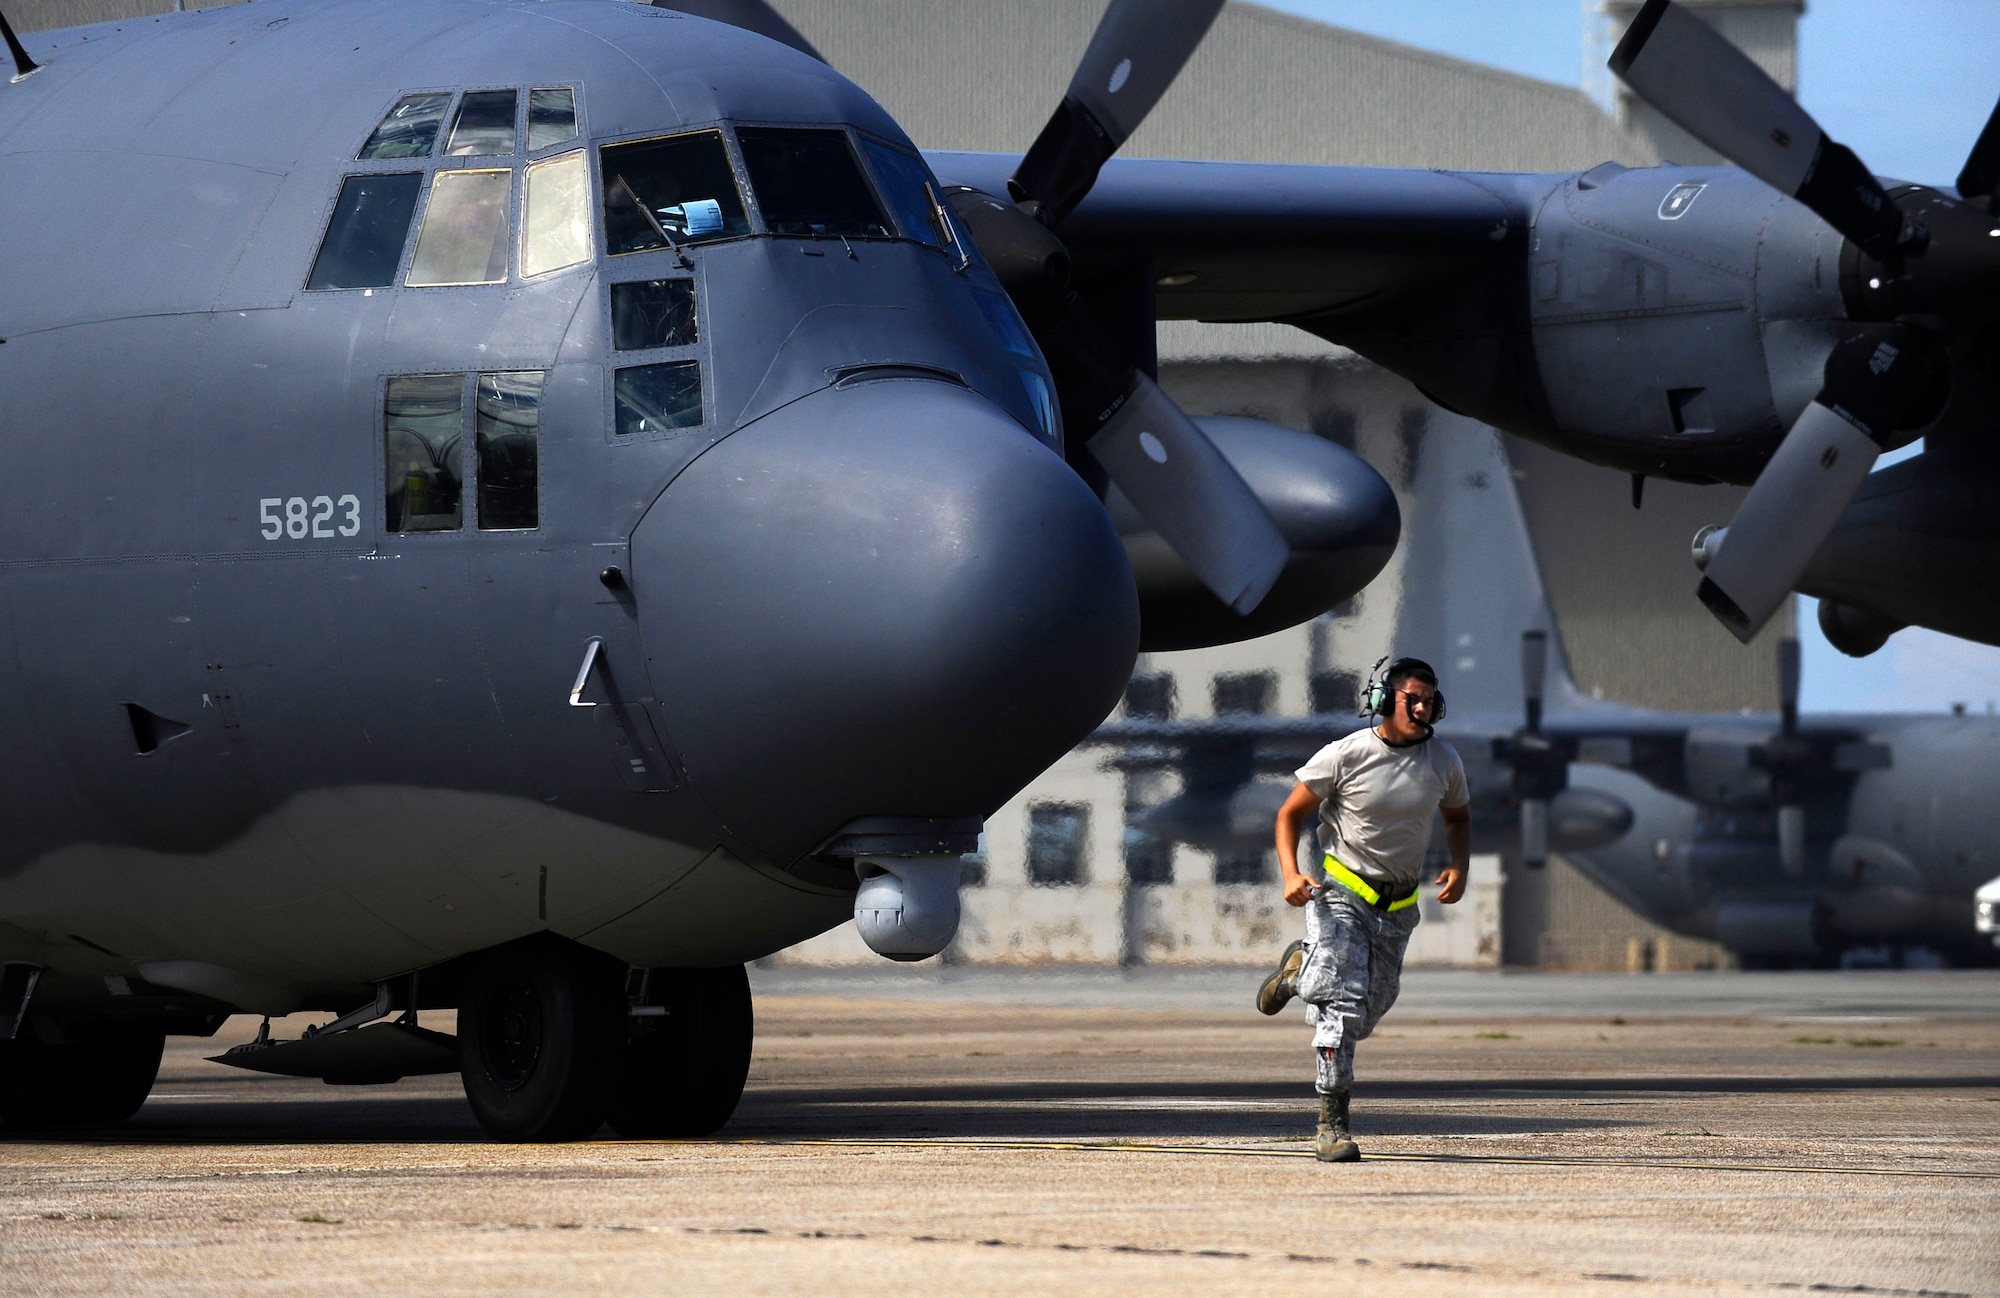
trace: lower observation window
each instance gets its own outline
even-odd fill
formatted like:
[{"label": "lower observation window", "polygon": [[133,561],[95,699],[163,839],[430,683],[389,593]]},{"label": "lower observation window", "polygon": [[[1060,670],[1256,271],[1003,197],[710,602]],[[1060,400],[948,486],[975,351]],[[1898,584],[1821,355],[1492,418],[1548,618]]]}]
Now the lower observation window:
[{"label": "lower observation window", "polygon": [[700,367],[698,361],[682,361],[619,369],[615,376],[615,431],[620,437],[671,432],[701,425],[703,414]]},{"label": "lower observation window", "polygon": [[539,413],[545,376],[543,372],[486,373],[479,376],[475,403],[476,419],[477,526],[481,530],[526,530],[538,527],[538,447]]},{"label": "lower observation window", "polygon": [[697,342],[697,323],[693,281],[685,278],[618,283],[610,286],[614,344],[618,351],[690,346]]},{"label": "lower observation window", "polygon": [[460,529],[463,519],[461,455],[463,439],[463,375],[396,375],[387,381],[384,400],[385,530],[391,533],[430,532]]}]

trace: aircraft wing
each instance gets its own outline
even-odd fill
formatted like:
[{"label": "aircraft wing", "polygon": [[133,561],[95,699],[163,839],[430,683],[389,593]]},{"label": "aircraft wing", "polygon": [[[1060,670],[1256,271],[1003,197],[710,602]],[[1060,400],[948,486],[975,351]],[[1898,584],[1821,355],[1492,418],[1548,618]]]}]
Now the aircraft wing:
[{"label": "aircraft wing", "polygon": [[[1474,176],[1436,171],[1281,164],[1114,158],[1105,165],[1096,186],[1063,224],[1062,235],[1082,275],[1150,262],[1156,280],[1190,280],[1158,284],[1156,299],[1158,318],[1240,322],[1288,321],[1384,303],[1397,295],[1474,274],[1527,234],[1525,214]],[[930,152],[926,156],[944,186],[970,186],[1002,197],[1018,159],[1006,154]]]}]

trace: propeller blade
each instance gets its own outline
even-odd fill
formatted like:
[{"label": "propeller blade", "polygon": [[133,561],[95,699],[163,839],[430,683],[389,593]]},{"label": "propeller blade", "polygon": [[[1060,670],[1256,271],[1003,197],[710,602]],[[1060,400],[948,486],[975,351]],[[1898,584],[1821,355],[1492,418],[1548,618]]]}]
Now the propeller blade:
[{"label": "propeller blade", "polygon": [[719,22],[753,32],[791,47],[821,62],[827,61],[795,28],[764,0],[650,0],[654,7],[664,8]]},{"label": "propeller blade", "polygon": [[1145,375],[1136,371],[1125,402],[1083,446],[1147,521],[1216,596],[1241,616],[1253,611],[1280,576],[1290,556],[1290,547],[1252,490],[1206,435]]},{"label": "propeller blade", "polygon": [[1751,489],[1726,532],[1700,538],[1709,557],[1697,594],[1739,641],[1748,642],[1784,601],[1872,468],[1891,435],[1928,394],[1938,364],[1934,346],[1909,325],[1858,327],[1837,345],[1826,362],[1824,386],[1789,431]]},{"label": "propeller blade", "polygon": [[15,65],[16,72],[10,79],[10,84],[19,82],[40,69],[40,65],[31,58],[5,18],[4,13],[0,13],[0,33]]},{"label": "propeller blade", "polygon": [[1090,190],[1103,164],[1122,146],[1166,92],[1203,39],[1221,9],[1224,0],[1111,0],[1060,104],[1008,183],[1015,201],[1040,204],[1039,218],[1051,226],[1061,221]]},{"label": "propeller blade", "polygon": [[1543,712],[1548,640],[1547,633],[1543,631],[1529,631],[1522,635],[1521,660],[1527,731],[1539,733]]},{"label": "propeller blade", "polygon": [[1538,798],[1528,798],[1521,801],[1519,811],[1523,865],[1529,869],[1540,869],[1545,866],[1548,854],[1548,801]]},{"label": "propeller blade", "polygon": [[1982,131],[1956,181],[1956,187],[1961,197],[1970,200],[2000,194],[2000,104],[1996,104],[1994,111]]},{"label": "propeller blade", "polygon": [[1801,654],[1800,641],[1794,636],[1786,636],[1779,641],[1778,650],[1779,683],[1781,698],[1781,734],[1788,739],[1795,737],[1797,732],[1799,695],[1801,680]]},{"label": "propeller blade", "polygon": [[1885,260],[1899,241],[1903,219],[1879,184],[1852,151],[1828,138],[1802,107],[1748,57],[1698,17],[1666,0],[1647,0],[1615,50],[1608,65],[1632,90],[1687,132],[1786,195],[1797,198],[1872,257]]}]

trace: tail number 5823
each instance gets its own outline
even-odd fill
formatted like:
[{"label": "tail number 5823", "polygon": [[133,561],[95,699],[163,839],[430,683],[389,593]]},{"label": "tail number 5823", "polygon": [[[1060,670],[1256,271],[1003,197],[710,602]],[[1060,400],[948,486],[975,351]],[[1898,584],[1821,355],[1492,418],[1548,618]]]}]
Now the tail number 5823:
[{"label": "tail number 5823", "polygon": [[260,499],[261,536],[266,540],[353,537],[360,532],[360,501],[354,494],[344,494],[336,499],[325,495],[309,499],[302,497]]}]

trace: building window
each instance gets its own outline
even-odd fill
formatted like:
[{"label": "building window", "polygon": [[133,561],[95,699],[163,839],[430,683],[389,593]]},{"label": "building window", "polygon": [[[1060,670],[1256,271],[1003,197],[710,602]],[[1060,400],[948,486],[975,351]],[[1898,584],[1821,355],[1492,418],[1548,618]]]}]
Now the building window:
[{"label": "building window", "polygon": [[1309,687],[1311,711],[1316,714],[1353,713],[1359,709],[1359,678],[1356,672],[1346,670],[1314,672],[1310,680]]},{"label": "building window", "polygon": [[1215,856],[1215,884],[1267,884],[1276,876],[1271,861],[1276,853],[1269,851],[1243,853],[1219,853]]},{"label": "building window", "polygon": [[1127,828],[1124,844],[1124,855],[1127,881],[1133,884],[1150,885],[1164,885],[1173,883],[1173,854],[1171,842],[1162,841],[1135,828]]},{"label": "building window", "polygon": [[1081,804],[1042,803],[1030,806],[1027,857],[1029,881],[1033,885],[1054,886],[1074,885],[1083,883],[1088,829],[1088,806]]},{"label": "building window", "polygon": [[1173,714],[1175,701],[1175,683],[1172,674],[1161,673],[1133,677],[1127,687],[1124,698],[1126,717],[1134,719],[1170,719]]},{"label": "building window", "polygon": [[1275,673],[1266,672],[1220,673],[1213,678],[1212,687],[1213,708],[1217,715],[1238,714],[1265,715],[1273,709],[1277,685]]},{"label": "building window", "polygon": [[983,887],[988,883],[989,865],[986,834],[982,829],[976,850],[961,856],[961,887]]}]

